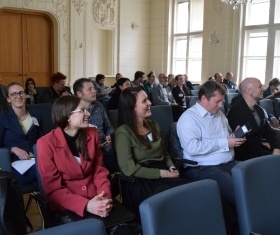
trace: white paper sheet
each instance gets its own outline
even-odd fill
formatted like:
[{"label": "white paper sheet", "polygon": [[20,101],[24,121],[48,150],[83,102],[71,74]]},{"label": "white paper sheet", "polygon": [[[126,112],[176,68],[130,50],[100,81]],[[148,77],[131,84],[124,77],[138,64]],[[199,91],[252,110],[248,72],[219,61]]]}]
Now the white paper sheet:
[{"label": "white paper sheet", "polygon": [[12,167],[13,167],[21,174],[23,174],[35,164],[35,160],[36,159],[32,158],[28,160],[19,160],[12,163]]}]

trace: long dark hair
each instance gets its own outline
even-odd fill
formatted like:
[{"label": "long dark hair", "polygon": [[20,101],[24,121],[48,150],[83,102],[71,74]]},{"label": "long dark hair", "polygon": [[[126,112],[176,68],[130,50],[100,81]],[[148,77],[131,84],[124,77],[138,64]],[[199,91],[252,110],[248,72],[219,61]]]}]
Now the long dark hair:
[{"label": "long dark hair", "polygon": [[33,83],[35,90],[36,88],[36,84],[34,79],[30,77],[31,78],[27,78],[27,80],[25,82],[25,92],[28,92],[28,83],[31,82]]},{"label": "long dark hair", "polygon": [[117,94],[118,95],[122,93],[122,91],[119,87],[119,86],[123,86],[123,85],[126,81],[130,81],[130,79],[128,78],[123,78],[125,77],[121,78],[115,83],[116,91],[115,89],[114,94]]},{"label": "long dark hair", "polygon": [[[59,98],[58,98],[53,105],[52,110],[52,118],[53,122],[56,126],[61,128],[62,130],[66,128],[69,124],[68,120],[71,113],[73,111],[77,108],[80,103],[81,99],[76,96],[63,96]],[[86,140],[86,133],[85,129],[80,129],[79,131],[79,135],[76,141],[76,145],[77,151],[81,154],[84,159],[88,161],[90,160],[89,155],[87,151]]]},{"label": "long dark hair", "polygon": [[[135,112],[134,111],[137,99],[137,96],[139,92],[143,91],[141,87],[128,87],[121,93],[119,102],[118,115],[118,126],[125,124],[133,131],[139,141],[143,144],[150,150],[151,146],[150,141],[149,141],[141,135],[139,133],[137,128]],[[155,127],[152,127],[147,120],[144,120],[144,125],[151,133],[154,141],[159,139],[159,134]]]}]

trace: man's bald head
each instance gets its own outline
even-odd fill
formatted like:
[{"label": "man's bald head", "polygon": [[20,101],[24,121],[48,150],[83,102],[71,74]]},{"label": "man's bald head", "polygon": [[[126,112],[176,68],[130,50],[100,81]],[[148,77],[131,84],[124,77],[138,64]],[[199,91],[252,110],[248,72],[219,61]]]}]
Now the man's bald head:
[{"label": "man's bald head", "polygon": [[252,88],[253,84],[254,84],[260,80],[254,77],[247,77],[249,78],[245,78],[240,84],[240,91],[242,94],[247,90],[251,88]]},{"label": "man's bald head", "polygon": [[249,100],[253,100],[255,102],[263,98],[263,92],[264,90],[260,80],[254,77],[248,77],[243,80],[240,85],[240,90],[244,99],[247,101]]}]

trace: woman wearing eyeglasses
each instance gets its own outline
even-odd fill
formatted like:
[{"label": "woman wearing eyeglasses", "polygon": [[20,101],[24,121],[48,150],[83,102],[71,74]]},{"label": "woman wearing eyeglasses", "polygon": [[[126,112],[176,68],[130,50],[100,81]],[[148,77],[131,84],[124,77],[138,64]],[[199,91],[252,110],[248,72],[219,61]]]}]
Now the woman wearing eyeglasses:
[{"label": "woman wearing eyeglasses", "polygon": [[[41,114],[37,111],[33,109],[26,107],[26,96],[23,86],[15,81],[7,86],[7,100],[11,108],[0,113],[0,147],[8,148],[11,152],[11,161],[13,162],[19,160],[26,160],[30,159],[33,155],[33,146],[36,142],[38,138],[42,136],[43,132],[42,122],[42,118]],[[35,166],[34,165],[22,175],[13,168],[12,169],[15,175],[21,184],[33,184],[35,189],[37,186],[37,178]]]},{"label": "woman wearing eyeglasses", "polygon": [[32,78],[28,78],[25,83],[25,92],[27,96],[27,102],[28,104],[32,104],[37,103],[37,99],[38,93],[36,89],[36,84],[34,79]]}]

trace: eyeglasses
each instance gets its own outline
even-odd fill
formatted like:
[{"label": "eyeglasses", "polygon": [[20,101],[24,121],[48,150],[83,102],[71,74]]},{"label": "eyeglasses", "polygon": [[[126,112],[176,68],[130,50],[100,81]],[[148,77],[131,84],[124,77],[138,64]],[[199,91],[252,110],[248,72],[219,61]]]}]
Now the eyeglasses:
[{"label": "eyeglasses", "polygon": [[87,114],[88,110],[87,112],[87,109],[83,108],[82,109],[71,111],[70,114],[77,113],[82,113]]},{"label": "eyeglasses", "polygon": [[34,83],[33,82],[29,82],[28,85],[34,85]]},{"label": "eyeglasses", "polygon": [[24,91],[19,91],[21,92],[14,92],[8,95],[11,97],[15,98],[19,95],[21,97],[22,97],[26,94],[25,93]]}]

